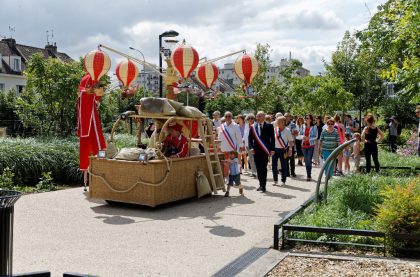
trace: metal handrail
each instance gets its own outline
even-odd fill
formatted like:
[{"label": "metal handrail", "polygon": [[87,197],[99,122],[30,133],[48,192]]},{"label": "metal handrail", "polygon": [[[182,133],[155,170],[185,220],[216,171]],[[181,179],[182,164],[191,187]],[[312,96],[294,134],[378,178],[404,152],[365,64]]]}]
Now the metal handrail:
[{"label": "metal handrail", "polygon": [[322,177],[327,166],[328,166],[325,181],[325,193],[324,200],[326,200],[327,194],[327,192],[328,182],[330,178],[329,173],[333,165],[332,161],[334,161],[343,150],[348,146],[352,144],[357,140],[353,139],[349,141],[344,143],[336,148],[330,155],[324,163],[319,174],[317,182],[316,191],[315,203],[319,202],[320,194],[320,187],[322,179]]}]

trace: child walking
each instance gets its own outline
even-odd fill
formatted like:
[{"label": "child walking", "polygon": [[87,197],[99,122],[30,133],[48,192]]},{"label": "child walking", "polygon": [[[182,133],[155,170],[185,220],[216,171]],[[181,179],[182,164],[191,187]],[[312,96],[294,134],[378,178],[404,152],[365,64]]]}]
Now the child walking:
[{"label": "child walking", "polygon": [[[350,146],[348,146],[344,149],[343,153],[344,169],[344,171],[347,173],[345,174],[350,174],[350,161],[351,153]],[[351,137],[350,133],[346,133],[345,136],[345,142],[346,142],[350,141]]]},{"label": "child walking", "polygon": [[357,132],[353,134],[353,138],[357,139],[356,140],[353,146],[353,150],[354,166],[354,172],[356,173],[360,173],[360,159],[361,137],[360,133]]},{"label": "child walking", "polygon": [[235,188],[239,188],[239,193],[244,196],[243,191],[243,186],[241,185],[240,176],[240,172],[238,160],[238,153],[232,150],[229,154],[229,158],[227,161],[229,168],[229,178],[227,190],[225,194],[225,197],[229,197],[229,192],[231,187],[234,186]]}]

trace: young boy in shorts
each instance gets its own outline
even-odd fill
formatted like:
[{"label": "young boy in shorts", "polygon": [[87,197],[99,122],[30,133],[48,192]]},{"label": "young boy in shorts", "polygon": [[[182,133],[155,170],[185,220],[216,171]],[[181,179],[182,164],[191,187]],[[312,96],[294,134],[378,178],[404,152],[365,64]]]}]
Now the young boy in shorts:
[{"label": "young boy in shorts", "polygon": [[243,191],[243,186],[241,185],[240,178],[240,172],[238,160],[238,153],[232,150],[229,154],[229,158],[227,161],[229,168],[229,180],[227,190],[225,194],[225,197],[229,197],[229,192],[231,187],[234,186],[235,188],[239,188],[239,193],[244,196]]}]

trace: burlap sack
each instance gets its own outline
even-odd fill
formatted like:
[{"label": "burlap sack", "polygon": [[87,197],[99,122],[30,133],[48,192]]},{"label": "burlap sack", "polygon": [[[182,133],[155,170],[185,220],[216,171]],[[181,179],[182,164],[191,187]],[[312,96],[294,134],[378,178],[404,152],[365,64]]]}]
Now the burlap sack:
[{"label": "burlap sack", "polygon": [[212,189],[211,191],[210,185],[206,176],[202,171],[197,171],[196,183],[197,189],[197,197],[200,198],[204,196],[212,193]]},{"label": "burlap sack", "polygon": [[189,106],[183,106],[177,111],[177,115],[190,118],[200,118],[204,116],[204,115],[198,108]]},{"label": "burlap sack", "polygon": [[140,148],[122,148],[115,157],[116,160],[136,161],[138,160],[140,153],[144,153],[144,150]]},{"label": "burlap sack", "polygon": [[167,99],[170,105],[177,111],[182,108],[184,104],[171,99]]},{"label": "burlap sack", "polygon": [[148,97],[146,98],[142,98],[140,101],[140,105],[139,114],[145,116],[169,116],[176,115],[176,111],[174,107],[169,103],[168,99],[162,98]]}]

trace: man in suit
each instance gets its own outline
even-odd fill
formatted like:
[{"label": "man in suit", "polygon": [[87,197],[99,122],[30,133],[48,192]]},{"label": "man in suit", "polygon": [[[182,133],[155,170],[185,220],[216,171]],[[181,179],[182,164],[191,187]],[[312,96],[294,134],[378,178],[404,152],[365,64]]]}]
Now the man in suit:
[{"label": "man in suit", "polygon": [[254,156],[260,187],[256,190],[266,192],[267,168],[268,161],[269,157],[275,153],[275,143],[274,130],[273,125],[265,122],[265,116],[264,112],[259,111],[256,116],[257,121],[251,128],[248,139],[250,151]]}]

